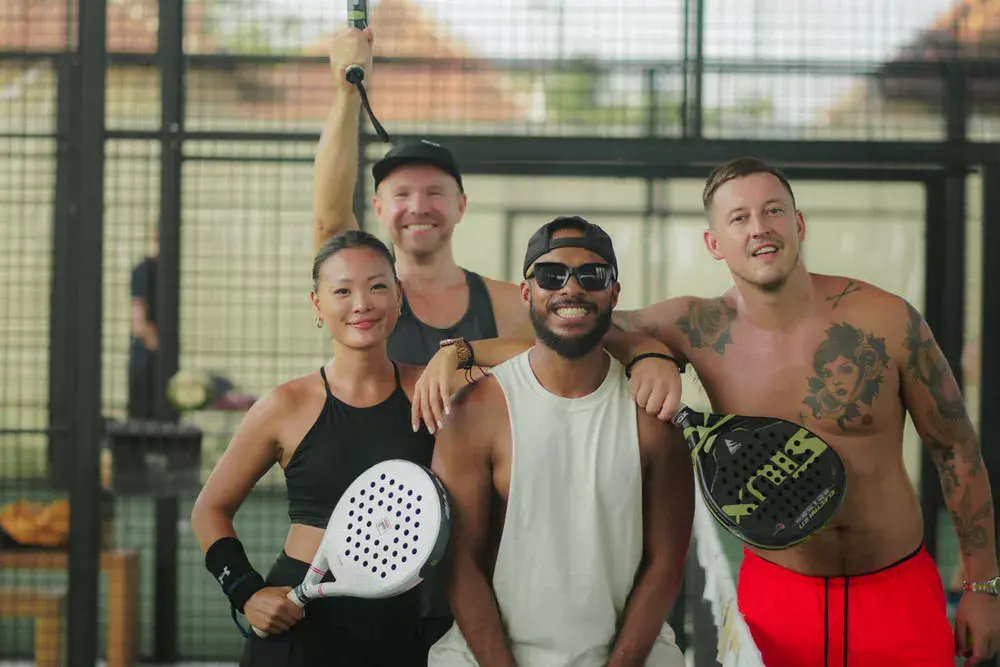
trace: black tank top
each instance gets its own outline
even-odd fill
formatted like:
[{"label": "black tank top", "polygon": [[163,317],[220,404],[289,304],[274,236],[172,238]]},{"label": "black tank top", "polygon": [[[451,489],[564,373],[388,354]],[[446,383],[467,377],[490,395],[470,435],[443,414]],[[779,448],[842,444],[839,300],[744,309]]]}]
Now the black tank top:
[{"label": "black tank top", "polygon": [[291,522],[325,528],[340,497],[357,476],[376,463],[390,459],[405,459],[429,467],[431,462],[434,440],[422,423],[419,432],[413,433],[411,422],[411,404],[400,383],[398,367],[393,363],[397,387],[386,400],[374,406],[361,408],[350,406],[332,395],[324,368],[319,369],[327,395],[321,413],[292,455],[284,470]]},{"label": "black tank top", "polygon": [[469,302],[467,310],[461,319],[454,326],[443,329],[430,326],[418,320],[411,310],[404,292],[401,314],[396,325],[387,342],[388,356],[395,361],[417,366],[424,366],[437,351],[441,340],[449,338],[464,338],[468,340],[477,340],[497,338],[497,328],[491,300],[485,281],[480,275],[463,269],[469,291]]}]

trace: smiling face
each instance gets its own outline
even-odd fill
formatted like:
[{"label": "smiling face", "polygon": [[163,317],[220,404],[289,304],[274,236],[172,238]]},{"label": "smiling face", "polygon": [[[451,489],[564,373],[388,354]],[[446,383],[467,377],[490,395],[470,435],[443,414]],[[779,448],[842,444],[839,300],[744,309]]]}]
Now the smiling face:
[{"label": "smiling face", "polygon": [[797,211],[791,194],[781,181],[773,175],[765,172],[752,174],[727,181],[716,189],[707,210],[710,226],[704,233],[705,245],[716,260],[724,260],[734,277],[765,291],[779,291],[799,264],[801,244],[805,238],[805,224],[801,214]]},{"label": "smiling face", "polygon": [[314,311],[329,331],[333,339],[343,346],[355,349],[367,349],[384,343],[396,324],[401,302],[401,292],[393,277],[392,268],[386,257],[374,249],[363,247],[350,247],[338,251],[324,261],[319,268],[316,288],[311,295]]},{"label": "smiling face", "polygon": [[[528,304],[531,321],[539,341],[564,358],[573,359],[582,357],[598,346],[610,327],[612,312],[617,303],[621,285],[615,280],[609,280],[606,287],[596,290],[584,290],[576,276],[571,274],[563,286],[546,289],[539,285],[539,277],[530,277],[522,283],[522,296]],[[602,257],[588,250],[568,247],[555,249],[538,258],[532,267],[536,269],[543,264],[560,264],[570,268],[585,267],[592,275],[610,275],[610,268]],[[582,235],[579,231],[571,228],[554,232],[553,238]]]},{"label": "smiling face", "polygon": [[467,199],[452,176],[437,168],[429,165],[412,164],[397,167],[381,182],[373,202],[374,211],[390,236],[397,250],[416,258],[427,258],[448,247],[455,227],[463,216]]}]

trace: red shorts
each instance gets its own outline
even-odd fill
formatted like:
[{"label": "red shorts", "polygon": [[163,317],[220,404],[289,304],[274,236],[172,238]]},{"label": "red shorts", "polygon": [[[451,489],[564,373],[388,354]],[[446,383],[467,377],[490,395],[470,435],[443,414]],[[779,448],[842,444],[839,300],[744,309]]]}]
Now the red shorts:
[{"label": "red shorts", "polygon": [[738,580],[737,601],[766,667],[924,667],[954,667],[955,649],[952,629],[947,616],[943,588],[936,564],[922,545],[918,550],[897,563],[872,573],[847,577],[816,577],[799,574],[765,560],[745,549]]}]

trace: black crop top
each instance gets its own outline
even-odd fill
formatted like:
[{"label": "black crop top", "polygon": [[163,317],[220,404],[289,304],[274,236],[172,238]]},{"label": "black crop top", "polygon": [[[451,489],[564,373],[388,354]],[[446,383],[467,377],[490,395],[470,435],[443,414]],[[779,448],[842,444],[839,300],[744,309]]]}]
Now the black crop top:
[{"label": "black crop top", "polygon": [[361,408],[350,406],[332,395],[324,369],[320,370],[326,392],[326,399],[321,413],[292,455],[284,470],[291,522],[325,528],[340,497],[357,476],[376,463],[390,459],[405,459],[429,467],[431,462],[434,439],[422,423],[419,432],[413,433],[411,422],[411,404],[400,384],[398,367],[393,363],[397,389],[384,401],[374,406]]}]

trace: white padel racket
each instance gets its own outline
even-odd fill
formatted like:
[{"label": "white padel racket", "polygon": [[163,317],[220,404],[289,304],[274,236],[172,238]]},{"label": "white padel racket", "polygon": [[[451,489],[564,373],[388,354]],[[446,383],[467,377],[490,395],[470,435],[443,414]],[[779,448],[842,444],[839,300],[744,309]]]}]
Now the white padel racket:
[{"label": "white padel racket", "polygon": [[[346,490],[332,512],[321,543],[302,582],[288,593],[288,598],[302,608],[312,599],[341,596],[375,599],[392,597],[407,592],[423,581],[429,569],[435,567],[445,555],[450,533],[450,502],[444,486],[429,469],[413,462],[395,459],[380,462],[359,475]],[[328,571],[334,576],[334,582],[322,582]],[[267,633],[253,628],[258,637],[266,637]]]}]

